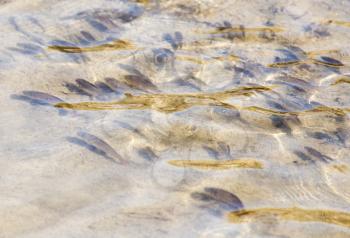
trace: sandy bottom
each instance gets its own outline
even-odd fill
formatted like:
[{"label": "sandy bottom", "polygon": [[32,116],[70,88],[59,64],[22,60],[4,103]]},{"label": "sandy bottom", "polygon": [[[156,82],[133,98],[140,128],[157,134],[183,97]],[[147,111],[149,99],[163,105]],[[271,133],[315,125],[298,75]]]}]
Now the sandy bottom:
[{"label": "sandy bottom", "polygon": [[147,237],[172,237],[307,238],[311,237],[338,238],[350,237],[350,129],[349,124],[350,102],[350,2],[337,0],[268,0],[264,1],[228,0],[119,1],[103,0],[0,0],[0,107],[0,238],[25,237],[82,237],[86,238]]}]

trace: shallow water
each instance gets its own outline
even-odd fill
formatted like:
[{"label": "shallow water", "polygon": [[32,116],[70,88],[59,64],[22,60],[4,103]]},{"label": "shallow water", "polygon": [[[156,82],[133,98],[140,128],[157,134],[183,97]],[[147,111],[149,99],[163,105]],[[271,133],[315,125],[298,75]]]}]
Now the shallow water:
[{"label": "shallow water", "polygon": [[0,0],[0,20],[2,28],[0,52],[1,115],[0,120],[0,237],[241,237],[279,237],[350,237],[350,159],[349,155],[350,69],[350,32],[350,1],[330,0],[247,1],[241,0],[142,1],[82,0]]}]

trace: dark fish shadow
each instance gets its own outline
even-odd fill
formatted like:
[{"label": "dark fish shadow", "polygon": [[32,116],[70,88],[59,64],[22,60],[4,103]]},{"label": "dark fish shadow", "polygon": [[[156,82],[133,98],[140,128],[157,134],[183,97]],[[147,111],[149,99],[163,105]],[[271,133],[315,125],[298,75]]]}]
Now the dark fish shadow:
[{"label": "dark fish shadow", "polygon": [[75,137],[66,137],[67,141],[69,141],[69,142],[83,147],[94,153],[103,157],[108,160],[115,162],[114,159],[108,156],[107,155],[104,151],[100,149],[95,146],[90,144],[79,138]]},{"label": "dark fish shadow", "polygon": [[41,53],[44,53],[44,51],[41,46],[35,45],[37,44],[27,43],[17,43],[17,47],[9,47],[8,49],[12,51],[13,51],[26,55],[37,55]]},{"label": "dark fish shadow", "polygon": [[123,64],[119,64],[119,67],[128,72],[131,75],[126,75],[124,76],[125,82],[129,87],[137,89],[143,91],[153,90],[154,91],[158,91],[157,86],[153,84],[151,80],[145,75],[141,72],[132,66],[127,65]]},{"label": "dark fish shadow", "polygon": [[315,157],[323,162],[328,163],[333,160],[332,158],[328,156],[323,154],[315,149],[307,146],[305,146],[304,149],[311,155]]},{"label": "dark fish shadow", "polygon": [[[17,94],[13,94],[11,95],[11,99],[16,100],[23,101],[33,106],[45,106],[54,108],[53,105],[57,103],[61,103],[65,101],[57,97],[43,92],[35,91],[23,91],[21,95]],[[68,114],[68,111],[64,109],[58,109],[58,113],[63,116],[64,115]]]},{"label": "dark fish shadow", "polygon": [[128,23],[135,20],[144,14],[144,9],[140,7],[136,6],[135,6],[128,8],[128,11],[121,13],[119,17],[118,18],[124,23]]},{"label": "dark fish shadow", "polygon": [[94,153],[106,159],[115,163],[123,163],[124,161],[121,155],[118,154],[108,143],[97,137],[91,134],[84,132],[79,132],[77,137],[66,137],[67,141],[85,148]]},{"label": "dark fish shadow", "polygon": [[270,117],[273,126],[279,129],[288,135],[292,135],[292,130],[284,118],[280,116],[276,115],[274,115],[270,116]]},{"label": "dark fish shadow", "polygon": [[183,36],[181,32],[175,32],[173,36],[168,33],[164,34],[163,36],[163,40],[169,43],[174,50],[176,50],[182,48],[183,44]]},{"label": "dark fish shadow", "polygon": [[146,148],[142,148],[138,150],[138,154],[146,160],[150,162],[153,162],[157,157],[158,159],[158,157],[150,147],[144,147]]},{"label": "dark fish shadow", "polygon": [[244,209],[244,205],[243,203],[239,198],[239,197],[232,193],[223,189],[212,187],[206,187],[203,192],[195,192],[191,194],[191,197],[195,200],[202,202],[203,202],[203,207],[209,209],[210,212],[216,215],[222,215],[223,212],[228,211],[236,211]]},{"label": "dark fish shadow", "polygon": [[297,150],[293,152],[293,153],[303,161],[305,162],[314,163],[313,159],[308,155],[301,151]]},{"label": "dark fish shadow", "polygon": [[91,26],[95,29],[101,32],[106,32],[108,31],[108,27],[102,23],[98,21],[90,19],[87,19],[87,21],[90,25]]},{"label": "dark fish shadow", "polygon": [[84,79],[79,78],[75,80],[75,84],[73,83],[67,82],[63,85],[72,93],[74,93],[80,95],[87,96],[91,99],[95,98],[101,100],[106,100],[108,99],[115,94],[120,94],[114,86],[110,86],[110,84],[105,82],[99,81],[94,84]]}]

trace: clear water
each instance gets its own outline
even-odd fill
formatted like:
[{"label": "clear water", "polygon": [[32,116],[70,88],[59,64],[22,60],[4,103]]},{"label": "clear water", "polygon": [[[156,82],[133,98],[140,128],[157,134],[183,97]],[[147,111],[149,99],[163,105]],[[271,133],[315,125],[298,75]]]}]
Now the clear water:
[{"label": "clear water", "polygon": [[241,237],[300,237],[350,237],[350,167],[349,146],[350,34],[349,1],[329,0],[246,1],[242,0],[139,1],[85,0],[74,1],[62,0],[1,0],[0,5],[0,83],[1,87],[0,150],[0,237]]}]

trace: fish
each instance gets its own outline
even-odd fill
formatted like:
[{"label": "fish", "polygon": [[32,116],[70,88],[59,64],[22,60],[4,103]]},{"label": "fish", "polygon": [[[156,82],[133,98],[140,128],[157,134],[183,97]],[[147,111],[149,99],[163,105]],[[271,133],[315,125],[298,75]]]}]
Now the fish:
[{"label": "fish", "polygon": [[78,86],[72,83],[66,82],[64,85],[70,92],[91,97],[94,95],[82,89]]},{"label": "fish", "polygon": [[95,83],[95,86],[103,93],[114,93],[115,91],[114,89],[107,84],[103,82],[98,81],[98,82]]},{"label": "fish", "polygon": [[206,202],[212,202],[217,203],[222,206],[220,207],[223,209],[233,211],[240,210],[244,208],[243,202],[241,201],[239,197],[232,193],[226,190],[220,188],[212,187],[205,187],[203,192],[195,192],[191,194],[191,197],[196,200]]},{"label": "fish", "polygon": [[114,162],[120,163],[124,163],[125,162],[121,155],[114,150],[109,144],[96,136],[93,135],[86,132],[78,132],[78,134],[77,135],[81,138],[75,137],[67,137],[67,140],[72,143],[82,146],[97,154],[102,156],[105,158]]},{"label": "fish", "polygon": [[51,105],[64,102],[63,100],[57,97],[47,93],[38,91],[24,91],[23,90],[22,95],[12,95],[12,98],[15,99],[19,100],[26,101],[34,105]]},{"label": "fish", "polygon": [[149,78],[144,76],[136,75],[125,75],[124,77],[125,81],[124,81],[126,85],[130,86],[131,88],[135,88],[140,90],[142,91],[153,90],[157,90],[157,86],[153,84]]},{"label": "fish", "polygon": [[162,39],[169,43],[174,50],[176,50],[182,48],[183,44],[183,37],[182,33],[177,31],[177,32],[174,33],[174,36],[173,36],[168,33],[164,34]]},{"label": "fish", "polygon": [[94,153],[103,157],[106,159],[114,162],[113,158],[107,155],[106,152],[91,144],[90,144],[83,140],[79,138],[75,137],[66,137],[67,141],[69,142],[83,147]]},{"label": "fish", "polygon": [[319,159],[323,162],[328,163],[329,161],[333,161],[333,159],[328,156],[323,154],[315,149],[307,146],[305,146],[304,149],[306,149],[307,152],[311,155]]},{"label": "fish", "polygon": [[19,52],[23,54],[30,55],[36,55],[43,52],[43,50],[41,46],[35,44],[29,43],[17,43],[17,47],[10,47],[9,49],[13,51]]},{"label": "fish", "polygon": [[316,132],[312,133],[308,133],[309,136],[314,138],[320,140],[332,141],[333,138],[329,135],[327,133],[321,132]]},{"label": "fish", "polygon": [[[132,6],[125,12],[120,13],[118,17],[123,23],[128,23],[133,21],[143,15],[144,11],[145,10],[141,7],[136,6]],[[149,3],[144,0],[140,1],[139,2],[145,3]]]},{"label": "fish", "polygon": [[314,162],[311,157],[304,153],[304,152],[297,150],[293,152],[294,154],[304,161],[308,162],[312,162],[312,163]]},{"label": "fish", "polygon": [[79,87],[85,91],[89,91],[88,92],[93,94],[97,94],[101,93],[100,89],[93,84],[84,79],[79,78],[75,80],[75,81]]},{"label": "fish", "polygon": [[148,161],[155,161],[153,160],[159,157],[153,152],[153,150],[149,147],[144,147],[146,148],[142,148],[138,150],[138,154],[144,158]]},{"label": "fish", "polygon": [[92,27],[101,32],[104,32],[108,31],[108,27],[102,23],[95,20],[89,19],[87,21]]},{"label": "fish", "polygon": [[183,44],[183,36],[181,32],[176,31],[174,34],[175,38],[176,45],[177,45],[176,49],[182,48]]},{"label": "fish", "polygon": [[341,62],[333,58],[326,56],[320,56],[320,57],[312,59],[314,63],[323,65],[333,67],[341,67],[345,65]]},{"label": "fish", "polygon": [[90,33],[86,31],[80,31],[80,33],[87,41],[92,42],[96,41],[95,37]]},{"label": "fish", "polygon": [[135,68],[131,66],[122,64],[119,64],[120,67],[129,73],[131,74],[129,75],[125,75],[124,78],[125,79],[124,83],[129,86],[143,91],[144,90],[157,90],[157,88],[148,77]]},{"label": "fish", "polygon": [[292,131],[292,130],[284,118],[280,116],[276,115],[272,115],[271,117],[270,115],[270,118],[272,122],[273,126],[276,126],[274,127],[278,128],[284,132],[288,135],[291,135]]}]

